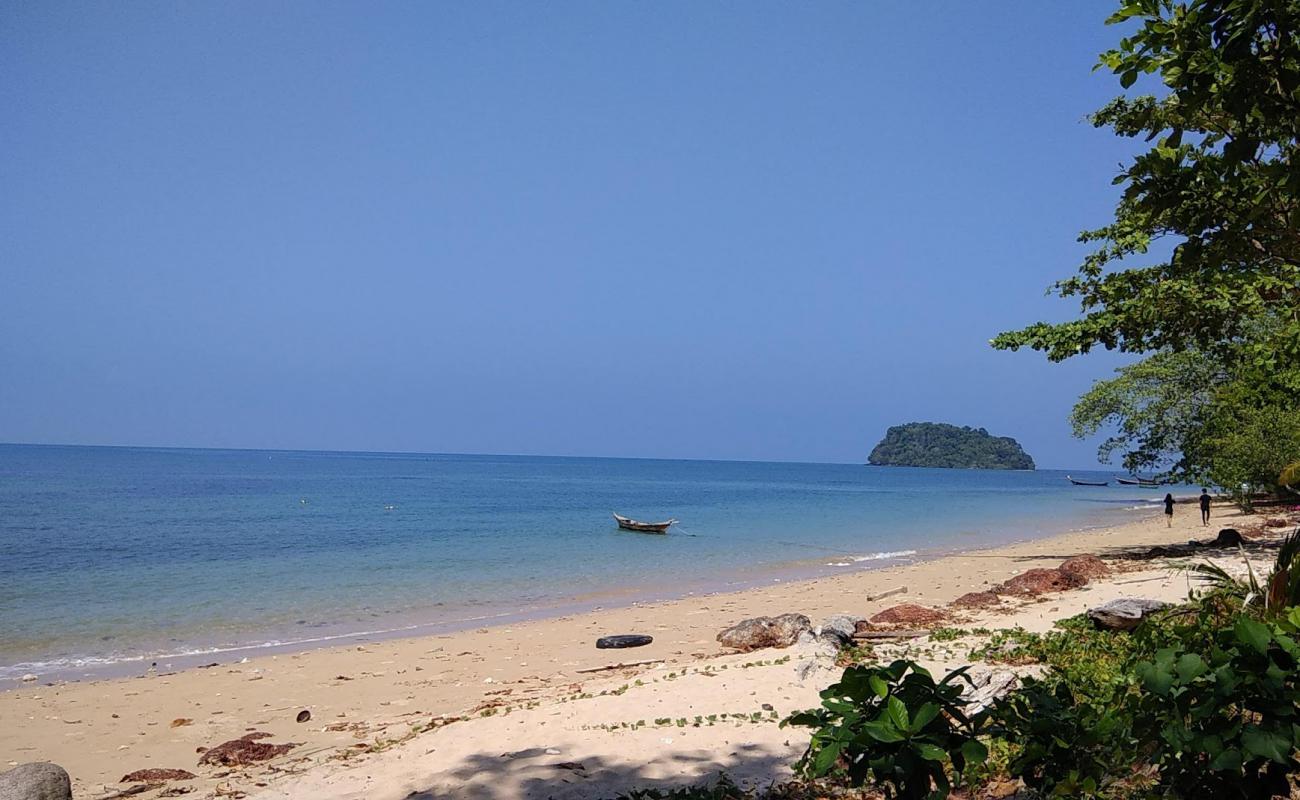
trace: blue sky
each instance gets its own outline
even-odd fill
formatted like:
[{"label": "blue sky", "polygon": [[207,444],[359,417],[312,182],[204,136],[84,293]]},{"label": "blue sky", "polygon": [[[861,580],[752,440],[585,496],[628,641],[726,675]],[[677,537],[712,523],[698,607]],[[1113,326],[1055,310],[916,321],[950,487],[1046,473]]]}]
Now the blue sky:
[{"label": "blue sky", "polygon": [[1036,354],[992,352],[986,340],[1002,329],[1075,311],[1043,290],[1079,262],[1078,230],[1106,222],[1117,195],[1109,180],[1134,145],[1089,127],[1083,117],[1119,90],[1113,77],[1090,68],[1118,34],[1102,25],[1111,3],[213,3],[45,3],[0,5],[0,441],[836,461],[861,461],[891,423],[944,420],[1017,437],[1043,467],[1092,465],[1096,443],[1072,441],[1065,417],[1074,397],[1121,362],[1109,353],[1054,366]]}]

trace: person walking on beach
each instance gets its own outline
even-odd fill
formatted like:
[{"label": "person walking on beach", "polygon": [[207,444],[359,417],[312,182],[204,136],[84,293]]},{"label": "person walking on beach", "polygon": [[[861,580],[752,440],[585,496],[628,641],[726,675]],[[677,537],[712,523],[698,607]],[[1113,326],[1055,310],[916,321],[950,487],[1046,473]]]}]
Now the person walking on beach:
[{"label": "person walking on beach", "polygon": [[1167,521],[1167,527],[1172,527],[1173,510],[1175,502],[1171,493],[1167,493],[1164,499],[1165,513]]},{"label": "person walking on beach", "polygon": [[1206,488],[1203,488],[1199,500],[1202,522],[1203,526],[1208,526],[1210,516],[1211,498]]}]

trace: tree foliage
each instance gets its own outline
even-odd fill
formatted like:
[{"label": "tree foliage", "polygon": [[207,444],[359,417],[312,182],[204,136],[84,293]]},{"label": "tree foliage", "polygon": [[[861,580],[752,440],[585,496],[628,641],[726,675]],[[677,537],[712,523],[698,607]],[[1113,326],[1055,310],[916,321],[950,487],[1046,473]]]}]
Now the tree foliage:
[{"label": "tree foliage", "polygon": [[1018,469],[1035,469],[1033,460],[1012,437],[993,437],[983,428],[960,427],[942,423],[919,422],[891,427],[871,452],[867,463],[877,465],[953,468]]},{"label": "tree foliage", "polygon": [[1115,433],[1100,443],[1098,460],[1108,463],[1116,453],[1122,456],[1122,465],[1131,472],[1156,471],[1190,482],[1202,481],[1205,471],[1200,440],[1207,420],[1212,414],[1216,390],[1226,381],[1222,362],[1199,351],[1159,353],[1145,360],[1120,368],[1116,377],[1098,382],[1076,402],[1070,418],[1074,434],[1081,438],[1093,436],[1103,429],[1113,428]]},{"label": "tree foliage", "polygon": [[[1074,276],[1054,284],[1057,295],[1079,299],[1082,318],[1056,324],[1042,322],[999,335],[992,343],[1002,349],[1034,348],[1059,361],[1099,346],[1133,352],[1231,349],[1233,358],[1246,360],[1271,377],[1300,362],[1300,146],[1300,0],[1126,0],[1108,22],[1135,25],[1137,29],[1100,58],[1100,66],[1113,70],[1126,90],[1144,74],[1157,75],[1166,89],[1162,96],[1119,97],[1094,114],[1091,121],[1124,137],[1142,137],[1152,144],[1114,179],[1124,187],[1112,224],[1081,234],[1081,241],[1096,245]],[[1159,241],[1174,244],[1170,257],[1142,266],[1131,265]]]}]

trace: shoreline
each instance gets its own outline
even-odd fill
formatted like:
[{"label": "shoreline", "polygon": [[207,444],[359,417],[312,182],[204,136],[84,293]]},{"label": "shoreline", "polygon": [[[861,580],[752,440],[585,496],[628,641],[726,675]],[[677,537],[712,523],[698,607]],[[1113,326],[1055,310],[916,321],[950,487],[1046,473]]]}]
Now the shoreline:
[{"label": "shoreline", "polygon": [[[313,652],[333,648],[459,633],[478,628],[517,625],[594,612],[760,589],[773,583],[794,583],[914,564],[1120,525],[1150,510],[1146,505],[1130,505],[1127,499],[1088,512],[1059,528],[1002,536],[970,545],[883,551],[855,555],[842,548],[825,548],[805,542],[797,545],[825,551],[824,555],[736,568],[714,579],[697,578],[678,585],[655,583],[627,589],[608,588],[531,604],[511,611],[504,605],[477,616],[403,622],[398,614],[392,626],[283,639],[269,631],[267,640],[236,643],[198,644],[172,652],[160,652],[107,657],[88,655],[0,665],[0,696],[30,683],[22,678],[35,674],[37,684],[86,683],[213,667],[235,660]],[[1105,519],[1123,514],[1127,520]]]},{"label": "shoreline", "polygon": [[[78,796],[101,797],[125,788],[115,782],[126,772],[151,766],[197,771],[196,788],[238,783],[245,792],[292,778],[330,780],[357,757],[400,751],[421,724],[430,729],[458,719],[456,746],[501,750],[536,741],[548,748],[557,732],[549,715],[576,715],[570,748],[591,747],[605,704],[619,702],[637,678],[641,717],[666,716],[651,707],[687,701],[679,683],[660,689],[661,680],[701,665],[763,665],[773,683],[737,699],[740,704],[772,691],[774,707],[787,713],[811,697],[782,670],[769,669],[789,653],[771,649],[738,656],[716,644],[716,633],[744,618],[798,612],[816,621],[841,612],[866,617],[900,602],[940,606],[969,591],[978,591],[1031,567],[1057,565],[1063,558],[1087,552],[1107,554],[1207,537],[1223,525],[1242,525],[1255,520],[1220,509],[1207,529],[1186,512],[1167,530],[1159,514],[1147,513],[1123,523],[940,556],[916,563],[850,571],[802,581],[781,581],[754,588],[645,603],[475,629],[256,657],[207,668],[103,680],[24,685],[0,695],[0,719],[21,722],[0,726],[0,757],[6,764],[49,759],[70,770]],[[261,730],[297,745],[287,759],[233,773],[198,767],[195,751],[251,732]],[[632,632],[653,634],[654,643],[634,651],[594,649],[597,636]],[[1108,588],[1045,596],[1024,607],[1042,616]],[[409,791],[342,793],[294,788],[279,796],[406,797]],[[1186,594],[1185,579],[1146,564],[1152,586],[1169,584],[1172,597]],[[694,707],[707,708],[721,697],[704,685]],[[1013,614],[994,618],[997,627],[1028,623]],[[908,592],[885,601],[870,599],[901,585]],[[445,738],[434,746],[432,769],[444,759]],[[613,671],[609,665],[645,661],[652,665]],[[312,712],[308,724],[294,722],[300,709]],[[487,740],[470,734],[482,724]],[[506,733],[492,727],[509,723]]]}]

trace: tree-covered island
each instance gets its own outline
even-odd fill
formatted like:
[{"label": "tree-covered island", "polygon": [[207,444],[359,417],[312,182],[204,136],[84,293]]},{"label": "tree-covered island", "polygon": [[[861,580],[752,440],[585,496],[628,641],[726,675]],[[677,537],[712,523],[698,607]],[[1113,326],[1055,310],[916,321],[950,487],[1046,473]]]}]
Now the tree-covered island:
[{"label": "tree-covered island", "polygon": [[992,436],[983,428],[928,422],[918,422],[890,427],[885,436],[870,453],[868,460],[869,465],[985,469],[1035,469],[1035,463],[1014,438]]}]

